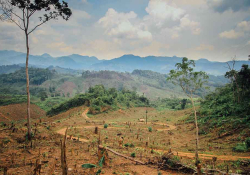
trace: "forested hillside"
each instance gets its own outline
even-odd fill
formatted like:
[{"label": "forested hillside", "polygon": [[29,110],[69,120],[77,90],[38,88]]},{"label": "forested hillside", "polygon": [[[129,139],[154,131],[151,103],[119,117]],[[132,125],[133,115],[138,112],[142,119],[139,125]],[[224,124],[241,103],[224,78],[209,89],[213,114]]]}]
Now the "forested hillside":
[{"label": "forested hillside", "polygon": [[[15,94],[20,95],[25,94],[26,78],[25,72],[25,68],[21,68],[21,69],[9,74],[1,74],[0,77],[0,85],[1,83],[0,90],[1,94]],[[29,77],[30,81],[31,89],[30,88],[31,93],[35,95],[37,92],[36,90],[41,84],[50,79],[52,79],[55,74],[55,72],[47,69],[35,68],[30,68],[29,71]]]},{"label": "forested hillside", "polygon": [[243,65],[240,71],[236,71],[234,70],[227,72],[225,76],[231,80],[231,82],[225,86],[218,88],[213,92],[205,97],[205,100],[201,104],[200,110],[201,116],[199,121],[202,127],[202,133],[209,133],[215,129],[218,131],[219,137],[225,136],[229,136],[238,133],[242,136],[239,138],[239,142],[244,141],[250,133],[249,127],[250,127],[250,74],[250,69],[248,65]]},{"label": "forested hillside", "polygon": [[[33,96],[40,96],[40,95],[52,97],[73,97],[78,94],[87,92],[86,91],[91,87],[102,84],[106,88],[114,88],[118,90],[127,89],[132,91],[136,91],[139,95],[144,95],[152,100],[155,100],[159,98],[168,98],[179,97],[181,98],[185,96],[182,92],[180,88],[176,88],[172,83],[166,81],[167,75],[145,70],[135,70],[131,73],[126,73],[111,71],[82,71],[82,72],[56,67],[51,67],[48,69],[34,68],[30,68],[29,72],[30,76],[30,91]],[[0,93],[21,95],[26,94],[26,84],[25,69],[23,68],[13,73],[0,75],[1,92]],[[228,82],[228,80],[222,76],[212,76],[211,74],[208,84],[210,87],[210,91],[212,91],[217,87],[222,86]],[[208,92],[200,92],[196,95],[201,96]]]}]

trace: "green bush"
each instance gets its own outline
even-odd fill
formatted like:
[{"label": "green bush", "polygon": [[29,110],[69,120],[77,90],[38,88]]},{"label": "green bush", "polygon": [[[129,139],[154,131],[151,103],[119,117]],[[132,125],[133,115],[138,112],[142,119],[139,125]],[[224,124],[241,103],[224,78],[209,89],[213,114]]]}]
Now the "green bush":
[{"label": "green bush", "polygon": [[236,152],[247,152],[248,149],[246,143],[244,142],[242,143],[238,143],[234,148],[233,146],[233,151]]},{"label": "green bush", "polygon": [[134,151],[132,154],[131,152],[131,157],[134,157],[132,158],[136,157],[136,153]]},{"label": "green bush", "polygon": [[245,142],[248,149],[250,149],[250,137],[246,138]]},{"label": "green bush", "polygon": [[131,147],[132,148],[136,146],[132,143],[125,143],[124,146],[127,147]]},{"label": "green bush", "polygon": [[104,126],[104,128],[108,128],[108,124],[105,123]]},{"label": "green bush", "polygon": [[148,127],[148,131],[151,132],[152,132],[152,127]]}]

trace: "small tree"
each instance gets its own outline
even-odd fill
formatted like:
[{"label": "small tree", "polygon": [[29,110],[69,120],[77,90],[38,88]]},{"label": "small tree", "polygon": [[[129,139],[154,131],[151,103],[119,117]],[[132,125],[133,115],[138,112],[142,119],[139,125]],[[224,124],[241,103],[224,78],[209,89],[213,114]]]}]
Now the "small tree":
[{"label": "small tree", "polygon": [[[70,9],[69,10],[68,5],[65,1],[60,2],[59,0],[0,0],[0,20],[3,21],[11,22],[17,25],[19,29],[23,31],[25,35],[26,51],[26,80],[27,102],[27,117],[28,123],[27,121],[28,133],[28,139],[31,140],[31,130],[30,103],[29,82],[28,66],[29,56],[29,35],[39,27],[45,23],[53,19],[58,19],[58,17],[62,17],[64,20],[68,20],[72,13]],[[31,17],[38,12],[42,13],[37,24],[33,26],[30,25]]]},{"label": "small tree", "polygon": [[189,60],[185,56],[182,60],[182,62],[175,65],[177,69],[175,70],[171,70],[167,79],[167,81],[171,81],[173,84],[178,85],[182,88],[183,92],[189,97],[192,103],[193,110],[195,118],[196,134],[196,149],[195,153],[196,163],[198,174],[201,174],[201,170],[200,166],[198,153],[199,143],[198,135],[199,131],[198,127],[196,109],[193,98],[194,98],[194,93],[198,90],[202,88],[203,88],[204,83],[206,83],[209,77],[206,73],[201,71],[199,72],[194,72],[193,68],[191,67],[195,67],[195,63],[193,60]]},{"label": "small tree", "polygon": [[187,99],[183,99],[181,103],[181,108],[182,110],[185,109],[186,103],[187,103]]},{"label": "small tree", "polygon": [[234,101],[237,101],[237,103],[240,103],[240,89],[238,83],[238,71],[236,71],[234,67],[236,62],[236,57],[235,57],[233,58],[232,59],[232,66],[230,66],[230,65],[227,61],[227,66],[229,67],[226,67],[230,70],[227,72],[226,71],[225,77],[231,80],[231,84],[236,86],[236,89],[237,93],[234,92],[235,99],[238,99]]}]

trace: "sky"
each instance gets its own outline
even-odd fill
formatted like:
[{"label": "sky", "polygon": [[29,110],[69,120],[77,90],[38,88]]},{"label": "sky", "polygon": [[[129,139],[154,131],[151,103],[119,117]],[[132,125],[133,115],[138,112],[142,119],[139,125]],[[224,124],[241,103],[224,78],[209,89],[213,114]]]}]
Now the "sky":
[{"label": "sky", "polygon": [[[144,0],[66,0],[73,13],[69,20],[65,21],[61,19],[54,21],[50,21],[41,26],[30,35],[30,54],[35,55],[39,55],[46,53],[56,57],[65,55],[76,54],[94,56],[100,59],[111,59],[119,57],[125,54],[132,54],[144,57],[149,55],[160,56],[172,56],[185,57],[196,60],[201,58],[205,58],[212,61],[226,61],[230,60],[234,57],[239,60],[247,60],[250,53],[250,0]],[[25,52],[25,42],[24,33],[14,23],[4,22],[0,21],[0,50],[13,50]],[[30,25],[34,26],[39,22],[38,18],[41,14],[37,13],[32,17]]]}]

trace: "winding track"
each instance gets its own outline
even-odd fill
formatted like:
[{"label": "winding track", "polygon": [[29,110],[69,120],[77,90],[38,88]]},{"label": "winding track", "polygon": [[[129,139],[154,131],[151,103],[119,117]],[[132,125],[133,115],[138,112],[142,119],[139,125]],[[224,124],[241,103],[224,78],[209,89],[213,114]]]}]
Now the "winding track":
[{"label": "winding track", "polygon": [[[239,156],[221,155],[199,154],[199,158],[206,160],[212,160],[213,157],[217,157],[217,160],[226,161],[235,161],[239,159],[250,159],[250,156],[245,157]],[[173,151],[174,155],[177,155],[181,157],[194,158],[195,158],[195,153],[185,152],[181,152]],[[86,114],[88,113],[89,109],[88,107],[82,114],[82,118],[83,117],[88,120],[90,119]],[[176,126],[172,125],[168,125],[169,127],[170,128],[162,129],[156,129],[159,130],[172,130],[176,129]],[[63,128],[57,131],[57,133],[61,135],[64,135],[66,130],[66,128]],[[79,141],[84,142],[89,142],[89,140],[81,138],[80,139],[79,137]],[[96,126],[86,126],[84,127],[76,127],[79,128],[93,128]],[[162,152],[166,152],[166,150],[157,149],[156,151]],[[156,123],[154,124],[160,125],[164,124],[162,123]],[[78,139],[77,137],[71,137],[74,139]],[[116,128],[114,127],[108,127],[111,128]],[[67,136],[69,136],[68,134]]]}]

